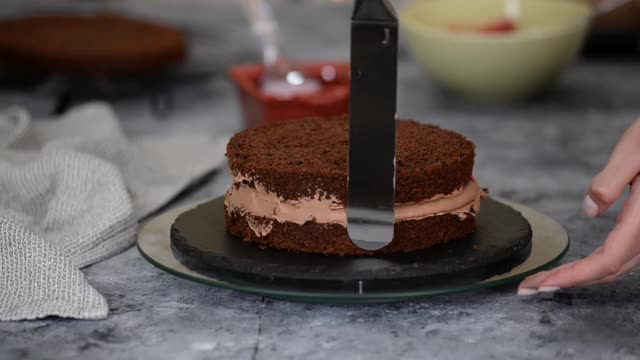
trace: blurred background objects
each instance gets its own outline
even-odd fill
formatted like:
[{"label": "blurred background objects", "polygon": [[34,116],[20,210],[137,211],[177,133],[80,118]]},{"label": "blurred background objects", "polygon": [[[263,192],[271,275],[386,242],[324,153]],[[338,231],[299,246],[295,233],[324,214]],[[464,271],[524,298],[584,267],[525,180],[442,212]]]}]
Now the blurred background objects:
[{"label": "blurred background objects", "polygon": [[[13,67],[5,54],[5,61],[0,54],[0,89],[4,96],[18,97],[25,96],[33,103],[38,98],[40,104],[47,103],[45,113],[61,113],[72,105],[93,99],[115,101],[123,104],[139,98],[146,99],[149,116],[159,119],[171,118],[171,110],[180,103],[176,90],[201,86],[209,87],[214,82],[218,88],[228,89],[229,84],[226,80],[227,69],[236,64],[262,63],[261,45],[252,33],[250,24],[239,2],[231,0],[189,0],[185,1],[155,0],[148,1],[128,0],[91,1],[61,0],[50,1],[34,0],[22,1],[10,0],[0,9],[0,20],[16,19],[46,14],[91,14],[107,12],[133,19],[140,19],[184,33],[185,45],[184,56],[173,66],[142,72],[81,73],[58,71],[34,71]],[[291,54],[294,60],[329,61],[348,61],[348,22],[352,2],[331,0],[271,0],[281,31],[280,45],[284,54]],[[638,0],[632,1],[596,19],[586,39],[582,53],[586,58],[623,59],[638,58],[639,50]],[[409,5],[430,0],[394,1],[400,13]],[[407,32],[402,35],[401,58],[407,49]],[[597,7],[602,1],[580,0]],[[302,31],[307,41],[295,41]],[[494,56],[510,57],[509,52]],[[446,49],[454,45],[444,43]],[[461,67],[465,71],[471,71],[469,67]],[[29,33],[20,38],[29,38]],[[236,110],[227,110],[236,115]]]},{"label": "blurred background objects", "polygon": [[[637,323],[638,272],[628,275],[614,287],[602,287],[563,292],[536,301],[521,301],[508,288],[393,305],[341,307],[278,302],[190,284],[157,271],[141,259],[135,247],[84,270],[87,277],[107,299],[112,315],[104,322],[80,322],[48,318],[36,323],[0,323],[2,353],[13,359],[28,356],[55,358],[210,358],[317,357],[353,358],[357,357],[424,358],[426,353],[441,358],[546,358],[633,358],[638,354]],[[508,198],[548,213],[565,226],[575,240],[566,258],[569,262],[587,254],[600,245],[616,218],[612,215],[592,223],[578,213],[591,177],[604,165],[612,146],[640,113],[639,92],[638,29],[626,20],[638,8],[636,3],[617,10],[625,20],[609,24],[602,18],[587,36],[582,56],[565,65],[548,91],[523,101],[491,104],[475,102],[446,90],[420,65],[409,49],[407,32],[401,33],[398,70],[398,116],[441,126],[464,134],[477,145],[475,178],[491,187],[492,196]],[[49,116],[93,99],[106,100],[116,112],[125,133],[133,139],[153,135],[202,134],[216,136],[229,134],[246,126],[229,69],[240,64],[262,64],[262,52],[238,0],[4,0],[0,9],[0,20],[43,14],[108,12],[172,27],[185,35],[186,51],[179,64],[144,75],[123,73],[74,76],[61,72],[30,72],[3,65],[0,69],[0,109],[16,104],[29,110],[36,122],[47,122]],[[349,61],[349,20],[353,1],[313,0],[271,0],[281,33],[281,49],[292,61]],[[172,205],[186,204],[222,195],[229,188],[230,174],[223,168],[178,197]],[[204,160],[223,155],[222,151],[201,153]],[[399,13],[412,2],[396,1]]]},{"label": "blurred background objects", "polygon": [[[629,59],[631,60],[640,58],[640,1],[636,0],[629,0],[627,3],[607,13],[597,17],[594,22],[592,30],[587,40],[583,53],[586,56],[592,58],[610,58]],[[590,0],[592,5],[598,6],[603,4],[604,0]]]}]

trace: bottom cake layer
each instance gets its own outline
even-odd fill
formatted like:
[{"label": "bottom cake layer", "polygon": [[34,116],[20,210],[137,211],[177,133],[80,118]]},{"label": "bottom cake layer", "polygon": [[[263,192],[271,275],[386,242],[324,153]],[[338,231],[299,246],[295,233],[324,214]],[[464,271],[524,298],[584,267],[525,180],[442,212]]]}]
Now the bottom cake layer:
[{"label": "bottom cake layer", "polygon": [[[259,217],[248,214],[242,214],[238,211],[228,211],[225,206],[225,219],[230,233],[246,242],[253,242],[264,246],[296,252],[317,253],[328,255],[367,255],[417,251],[439,244],[467,236],[475,231],[475,216],[469,216],[463,219],[455,215],[448,214],[428,217],[420,220],[403,221],[395,224],[394,231],[394,240],[383,249],[373,252],[364,251],[353,244],[349,239],[346,228],[338,224],[321,224],[313,222],[308,222],[302,225],[289,222],[280,223],[263,217]],[[261,237],[256,233],[258,228],[265,229]]]}]

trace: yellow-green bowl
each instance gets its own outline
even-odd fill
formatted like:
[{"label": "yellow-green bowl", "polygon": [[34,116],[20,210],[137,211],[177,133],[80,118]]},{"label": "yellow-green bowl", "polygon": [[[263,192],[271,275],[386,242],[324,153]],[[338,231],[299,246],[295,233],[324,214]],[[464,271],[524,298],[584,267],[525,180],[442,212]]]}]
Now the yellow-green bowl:
[{"label": "yellow-green bowl", "polygon": [[591,8],[583,2],[568,0],[519,0],[518,29],[512,32],[493,34],[451,30],[450,25],[478,25],[505,17],[506,0],[421,0],[400,10],[401,26],[404,30],[412,53],[437,82],[450,90],[475,99],[494,101],[508,101],[522,99],[542,90],[551,84],[564,67],[571,63],[581,46],[589,25]]}]

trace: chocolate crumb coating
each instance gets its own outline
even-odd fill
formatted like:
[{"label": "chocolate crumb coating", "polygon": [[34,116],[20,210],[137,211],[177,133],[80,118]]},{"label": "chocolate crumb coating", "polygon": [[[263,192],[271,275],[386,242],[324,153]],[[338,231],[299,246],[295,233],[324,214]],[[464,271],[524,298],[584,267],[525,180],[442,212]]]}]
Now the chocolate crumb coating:
[{"label": "chocolate crumb coating", "polygon": [[[242,131],[232,138],[227,147],[227,155],[232,173],[245,175],[259,182],[270,191],[287,200],[294,200],[303,197],[313,197],[320,191],[321,195],[332,196],[346,204],[347,191],[348,118],[343,116],[332,118],[319,118],[274,124]],[[397,125],[396,204],[421,201],[439,194],[448,194],[468,183],[472,176],[475,153],[475,145],[460,134],[431,125],[420,124],[414,121],[400,120]]]}]

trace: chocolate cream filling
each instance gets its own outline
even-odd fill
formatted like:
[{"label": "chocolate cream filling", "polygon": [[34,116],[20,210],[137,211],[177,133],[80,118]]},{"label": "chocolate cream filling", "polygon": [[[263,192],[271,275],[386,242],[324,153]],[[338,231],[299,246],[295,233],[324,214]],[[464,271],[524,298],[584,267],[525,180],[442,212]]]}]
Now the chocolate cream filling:
[{"label": "chocolate cream filling", "polygon": [[[228,212],[238,212],[268,219],[282,223],[289,222],[302,225],[310,221],[323,224],[339,224],[346,227],[347,223],[346,210],[342,202],[333,196],[321,196],[318,192],[315,196],[293,200],[287,200],[268,190],[260,183],[240,174],[235,174],[233,180],[233,184],[226,195],[225,205]],[[428,217],[449,214],[454,214],[463,219],[469,216],[474,216],[480,211],[480,202],[484,192],[473,177],[466,185],[448,194],[440,194],[422,201],[409,203],[396,203],[395,208],[395,222],[424,219]],[[271,231],[271,224],[260,223],[249,221],[249,225],[258,236],[265,236]]]}]

